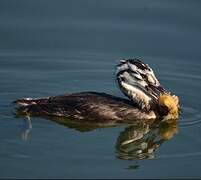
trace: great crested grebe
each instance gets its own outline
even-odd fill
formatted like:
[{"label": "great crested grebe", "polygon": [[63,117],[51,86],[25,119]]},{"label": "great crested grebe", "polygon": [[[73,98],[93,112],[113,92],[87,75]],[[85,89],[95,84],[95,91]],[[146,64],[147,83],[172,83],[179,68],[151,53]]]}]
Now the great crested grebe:
[{"label": "great crested grebe", "polygon": [[148,65],[137,59],[122,59],[117,66],[116,75],[116,79],[119,86],[122,91],[129,99],[120,98],[105,93],[91,92],[83,92],[70,94],[66,94],[52,97],[34,99],[30,98],[25,98],[14,101],[18,105],[17,112],[18,114],[31,116],[60,117],[66,117],[72,119],[92,121],[100,121],[104,122],[108,121],[123,122],[129,121],[130,122],[137,120],[164,119],[177,119],[179,114],[179,100],[177,96],[173,95],[162,87],[153,72],[153,71]]}]

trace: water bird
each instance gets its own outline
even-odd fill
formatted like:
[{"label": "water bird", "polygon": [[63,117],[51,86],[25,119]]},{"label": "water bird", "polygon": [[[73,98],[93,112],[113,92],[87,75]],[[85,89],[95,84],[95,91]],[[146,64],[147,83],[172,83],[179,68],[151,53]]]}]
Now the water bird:
[{"label": "water bird", "polygon": [[66,94],[56,96],[41,98],[24,98],[14,101],[17,106],[17,114],[29,116],[58,117],[73,119],[85,122],[86,121],[95,122],[99,121],[104,122],[132,122],[138,120],[146,121],[164,119],[178,119],[179,113],[179,98],[164,88],[156,77],[152,69],[145,63],[138,59],[121,59],[116,67],[116,81],[120,89],[127,98],[123,98],[100,92],[82,92]]}]

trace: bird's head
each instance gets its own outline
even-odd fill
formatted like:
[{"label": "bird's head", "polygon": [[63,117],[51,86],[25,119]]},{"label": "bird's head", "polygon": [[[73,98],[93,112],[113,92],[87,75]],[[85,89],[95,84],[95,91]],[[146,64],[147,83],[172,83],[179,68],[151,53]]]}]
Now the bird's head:
[{"label": "bird's head", "polygon": [[122,59],[117,66],[116,76],[118,84],[123,93],[132,101],[136,103],[141,110],[149,111],[153,110],[159,114],[159,118],[173,119],[177,119],[179,114],[179,100],[177,96],[173,95],[168,91],[164,88],[162,86],[156,77],[152,69],[148,65],[137,59]]},{"label": "bird's head", "polygon": [[177,96],[168,94],[161,94],[158,99],[159,107],[159,111],[162,116],[166,119],[178,119],[179,113],[179,98]]}]

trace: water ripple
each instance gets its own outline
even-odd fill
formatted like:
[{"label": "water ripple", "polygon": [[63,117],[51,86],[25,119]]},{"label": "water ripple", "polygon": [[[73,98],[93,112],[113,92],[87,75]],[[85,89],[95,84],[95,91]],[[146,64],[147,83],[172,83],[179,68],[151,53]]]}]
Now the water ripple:
[{"label": "water ripple", "polygon": [[200,111],[190,107],[184,107],[186,106],[182,107],[182,110],[180,118],[181,118],[180,122],[179,126],[180,124],[180,127],[186,127],[196,125],[201,123],[201,113]]},{"label": "water ripple", "polygon": [[164,159],[177,158],[181,158],[194,157],[201,156],[201,152],[191,152],[189,153],[181,153],[177,154],[165,155],[160,155],[159,154],[158,159]]}]

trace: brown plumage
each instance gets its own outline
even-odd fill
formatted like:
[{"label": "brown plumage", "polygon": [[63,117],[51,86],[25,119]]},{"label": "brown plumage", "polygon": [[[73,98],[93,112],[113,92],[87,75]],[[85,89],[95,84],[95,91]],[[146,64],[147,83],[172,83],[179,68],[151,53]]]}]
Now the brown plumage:
[{"label": "brown plumage", "polygon": [[54,116],[65,117],[82,120],[83,119],[90,121],[97,121],[95,120],[103,121],[107,121],[111,120],[119,122],[124,121],[131,121],[135,118],[144,119],[150,119],[155,118],[153,111],[149,112],[149,113],[137,110],[137,105],[133,102],[129,100],[113,96],[105,93],[89,92],[80,92],[82,93],[67,94],[59,96],[52,97],[39,99],[21,99],[14,102],[22,106],[18,108],[18,113],[23,115],[40,116]]}]

